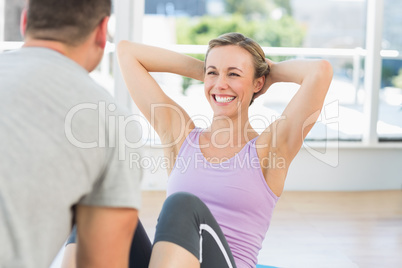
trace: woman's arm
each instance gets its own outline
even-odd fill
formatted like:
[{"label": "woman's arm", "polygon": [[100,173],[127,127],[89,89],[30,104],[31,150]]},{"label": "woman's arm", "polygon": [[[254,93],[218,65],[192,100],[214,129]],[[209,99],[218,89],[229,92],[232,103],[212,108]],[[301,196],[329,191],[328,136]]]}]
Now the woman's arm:
[{"label": "woman's arm", "polygon": [[278,63],[269,62],[271,68],[271,72],[268,76],[264,89],[277,82],[291,82],[299,84],[300,88],[285,109],[280,120],[272,124],[275,129],[268,128],[267,131],[271,131],[271,135],[275,135],[276,144],[272,144],[278,148],[276,148],[288,161],[292,161],[301,147],[304,140],[316,121],[320,113],[328,90],[331,82],[333,73],[332,68],[329,62],[325,60],[291,60]]},{"label": "woman's arm", "polygon": [[261,160],[262,161],[273,153],[275,159],[280,165],[262,169],[267,182],[272,191],[279,197],[282,193],[288,169],[292,161],[302,146],[304,139],[315,123],[321,111],[330,84],[332,79],[332,68],[328,61],[322,60],[293,60],[277,63],[267,60],[271,68],[270,74],[266,77],[266,81],[260,94],[262,94],[273,84],[279,82],[291,82],[299,84],[300,88],[285,109],[281,117],[271,124],[261,135],[258,144],[262,145],[262,149],[258,149]]},{"label": "woman's arm", "polygon": [[172,140],[176,140],[178,135],[183,132],[183,125],[189,125],[190,118],[182,108],[166,95],[149,73],[150,72],[166,72],[173,73],[203,81],[204,77],[204,63],[197,59],[178,53],[164,49],[126,41],[121,41],[117,48],[119,64],[125,81],[132,98],[141,111],[154,128],[164,143],[170,143]]}]

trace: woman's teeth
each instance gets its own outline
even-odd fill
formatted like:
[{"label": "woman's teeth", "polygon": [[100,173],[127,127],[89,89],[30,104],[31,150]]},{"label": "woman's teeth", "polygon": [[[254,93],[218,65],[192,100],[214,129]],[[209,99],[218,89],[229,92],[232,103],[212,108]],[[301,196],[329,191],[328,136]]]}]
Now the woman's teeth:
[{"label": "woman's teeth", "polygon": [[215,94],[215,100],[219,103],[226,103],[230,102],[236,98],[234,97],[224,97],[216,96]]}]

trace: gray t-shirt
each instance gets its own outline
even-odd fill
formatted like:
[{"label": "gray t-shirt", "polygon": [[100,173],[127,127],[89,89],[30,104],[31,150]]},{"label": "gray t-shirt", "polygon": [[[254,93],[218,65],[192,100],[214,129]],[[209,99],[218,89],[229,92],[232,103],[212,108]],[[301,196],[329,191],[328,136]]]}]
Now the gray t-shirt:
[{"label": "gray t-shirt", "polygon": [[48,267],[71,231],[74,205],[79,204],[95,206],[140,208],[140,192],[141,170],[135,165],[130,166],[130,154],[139,155],[138,143],[141,139],[141,132],[138,122],[129,117],[113,104],[115,100],[89,77],[88,72],[76,63],[55,51],[43,48],[23,48],[16,51],[0,54],[0,267]]}]

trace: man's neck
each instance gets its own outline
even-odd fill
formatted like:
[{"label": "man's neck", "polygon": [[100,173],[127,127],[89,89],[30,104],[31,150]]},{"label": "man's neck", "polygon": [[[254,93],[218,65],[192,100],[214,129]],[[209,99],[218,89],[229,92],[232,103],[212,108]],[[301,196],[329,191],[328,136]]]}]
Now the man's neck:
[{"label": "man's neck", "polygon": [[77,47],[67,45],[61,42],[49,40],[42,40],[38,39],[26,38],[23,47],[38,47],[47,48],[55,51],[71,59],[84,68],[89,72],[90,71],[86,65],[85,49],[84,45],[80,46],[75,46]]},{"label": "man's neck", "polygon": [[60,42],[48,40],[29,39],[27,38],[24,43],[23,47],[41,47],[51,49],[61,54],[66,56],[67,54],[67,50],[68,50],[67,46],[63,44]]}]

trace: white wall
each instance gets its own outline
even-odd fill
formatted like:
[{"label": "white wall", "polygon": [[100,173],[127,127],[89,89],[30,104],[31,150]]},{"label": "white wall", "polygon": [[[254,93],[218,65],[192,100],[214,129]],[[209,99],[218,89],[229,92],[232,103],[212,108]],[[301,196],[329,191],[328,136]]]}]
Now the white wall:
[{"label": "white wall", "polygon": [[0,0],[0,42],[4,41],[4,33],[5,13],[5,0]]},{"label": "white wall", "polygon": [[[402,148],[375,148],[354,147],[350,148],[340,148],[338,152],[339,164],[335,167],[330,166],[318,160],[303,148],[291,164],[285,188],[288,190],[301,190],[306,191],[310,190],[325,191],[349,191],[372,190],[394,190],[402,188]],[[333,148],[331,150],[337,150]]]},{"label": "white wall", "polygon": [[[363,147],[360,145],[337,148],[328,148],[325,154],[331,158],[329,161],[331,165],[327,164],[325,159],[319,159],[311,154],[310,149],[302,148],[291,165],[286,181],[285,190],[298,191],[355,191],[378,190],[397,190],[402,189],[402,149],[401,145],[392,146],[388,143],[381,147]],[[157,161],[163,157],[161,149],[146,147],[143,154],[148,157],[152,157],[156,162],[144,170],[143,185],[143,190],[166,190],[167,174],[165,170],[157,165]],[[323,155],[324,153],[323,149],[318,149]],[[337,156],[338,162],[334,162]]]}]

